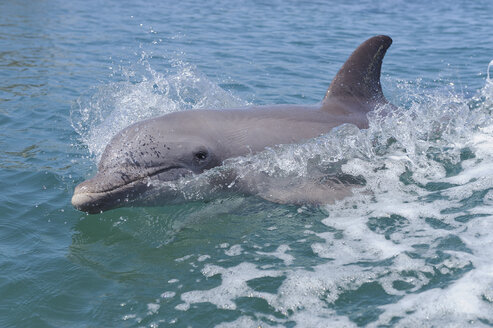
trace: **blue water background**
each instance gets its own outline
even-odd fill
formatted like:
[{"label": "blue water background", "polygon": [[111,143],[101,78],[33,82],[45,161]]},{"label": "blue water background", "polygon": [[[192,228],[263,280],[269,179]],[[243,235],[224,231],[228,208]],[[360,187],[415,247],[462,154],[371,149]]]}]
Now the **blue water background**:
[{"label": "blue water background", "polygon": [[[150,326],[205,327],[233,321],[245,314],[254,318],[260,312],[283,318],[285,326],[305,325],[289,314],[280,314],[264,303],[255,304],[243,299],[234,310],[218,309],[210,304],[186,311],[175,310],[179,300],[156,311],[151,306],[171,279],[179,279],[186,290],[207,289],[220,284],[217,275],[207,279],[175,259],[190,254],[225,255],[219,252],[221,243],[237,244],[245,238],[260,244],[276,245],[290,240],[290,235],[308,224],[317,226],[326,215],[315,210],[298,222],[291,207],[268,210],[285,219],[278,235],[256,233],[280,222],[263,217],[265,202],[252,200],[243,212],[236,209],[235,215],[228,215],[228,207],[208,221],[203,213],[175,234],[171,244],[167,232],[177,220],[199,212],[191,205],[149,210],[128,209],[90,217],[73,209],[70,200],[74,186],[95,172],[95,159],[74,128],[71,115],[80,99],[86,100],[102,86],[121,81],[136,83],[151,77],[146,65],[163,75],[172,74],[184,63],[237,99],[254,104],[289,103],[314,103],[322,98],[332,78],[352,50],[365,39],[376,34],[389,34],[394,40],[383,65],[383,86],[388,98],[401,105],[406,91],[399,88],[399,83],[410,83],[429,93],[446,88],[469,98],[484,86],[487,66],[493,55],[493,3],[489,1],[353,1],[344,2],[262,1],[1,1],[0,7],[0,327],[57,327]],[[348,316],[350,324],[367,325],[378,318],[379,310],[354,296],[336,305],[339,316]],[[311,266],[313,254],[299,250],[300,266]],[[394,301],[376,292],[376,306]],[[247,258],[225,258],[226,266],[238,265]],[[370,308],[368,313],[352,316],[353,308]],[[127,222],[120,229],[120,218]]]}]

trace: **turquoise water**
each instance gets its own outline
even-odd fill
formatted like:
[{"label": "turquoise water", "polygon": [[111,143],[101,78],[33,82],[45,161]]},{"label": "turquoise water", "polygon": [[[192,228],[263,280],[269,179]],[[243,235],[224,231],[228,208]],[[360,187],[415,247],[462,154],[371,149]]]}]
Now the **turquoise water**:
[{"label": "turquoise water", "polygon": [[[4,1],[0,2],[0,327],[334,327],[493,326],[493,120],[493,82],[487,79],[487,66],[493,58],[492,5],[489,1],[419,2],[394,1],[314,2],[258,1],[239,3],[227,1]],[[358,44],[374,34],[388,34],[395,40],[383,63],[383,86],[386,97],[401,107],[396,115],[382,120],[372,116],[370,130],[358,132],[348,127],[302,145],[286,147],[228,163],[242,170],[263,172],[273,177],[306,174],[309,163],[325,166],[342,159],[344,173],[363,177],[366,182],[354,195],[336,204],[314,208],[274,204],[252,196],[224,195],[209,201],[151,208],[126,208],[91,216],[74,210],[69,203],[74,186],[94,174],[103,147],[116,131],[141,119],[178,110],[278,103],[315,103],[322,98],[334,74]]]}]

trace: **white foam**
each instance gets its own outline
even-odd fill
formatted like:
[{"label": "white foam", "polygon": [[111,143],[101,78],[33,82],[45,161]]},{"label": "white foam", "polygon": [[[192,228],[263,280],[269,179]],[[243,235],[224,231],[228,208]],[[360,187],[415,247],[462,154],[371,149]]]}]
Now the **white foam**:
[{"label": "white foam", "polygon": [[212,257],[209,256],[211,255],[200,255],[197,259],[197,261],[202,262]]},{"label": "white foam", "polygon": [[241,254],[243,250],[244,249],[240,246],[242,245],[234,245],[229,248],[229,249],[224,252],[227,256],[237,256]]},{"label": "white foam", "polygon": [[[306,268],[278,268],[271,265],[268,272],[264,272],[251,263],[244,262],[233,268],[210,267],[202,273],[206,276],[221,273],[222,285],[207,291],[195,291],[182,294],[182,300],[188,305],[198,302],[209,302],[221,308],[235,308],[235,299],[239,297],[257,297],[265,299],[271,306],[301,327],[324,327],[330,325],[353,327],[355,323],[332,308],[344,293],[354,291],[368,283],[378,283],[387,295],[399,297],[395,302],[378,306],[384,312],[368,326],[393,325],[402,327],[427,325],[442,326],[484,325],[479,319],[493,321],[493,288],[492,246],[490,216],[465,222],[455,220],[458,216],[492,213],[490,206],[493,198],[490,190],[483,198],[483,204],[477,204],[470,208],[463,208],[463,202],[475,192],[493,188],[491,173],[493,149],[492,129],[483,122],[468,122],[474,126],[462,129],[463,120],[455,120],[440,131],[442,137],[435,140],[429,138],[429,132],[417,127],[427,119],[415,114],[427,104],[421,104],[408,113],[369,131],[368,138],[375,136],[376,130],[391,137],[397,125],[400,130],[395,145],[383,150],[383,155],[375,155],[378,144],[365,153],[368,157],[358,155],[350,158],[342,167],[344,172],[363,176],[367,183],[352,196],[325,208],[330,215],[322,221],[328,228],[326,232],[300,231],[305,235],[315,235],[322,240],[310,244],[313,253],[326,261]],[[251,279],[271,275],[286,276],[276,294],[253,292],[245,282]],[[293,246],[282,243],[275,252],[256,251],[259,255],[274,256],[283,260],[284,265],[291,265],[295,259],[287,253]],[[463,167],[457,174],[448,177],[442,160]],[[236,321],[226,325],[247,326],[258,323],[246,317],[241,317]],[[425,188],[428,183],[450,183],[446,189],[437,191]],[[468,146],[476,157],[465,160],[460,160],[460,151]],[[291,171],[296,168],[276,158],[271,165]],[[441,109],[436,113],[429,107],[427,113],[439,120],[445,117]],[[433,279],[443,280],[445,288],[427,288],[436,284]],[[457,115],[464,115],[464,106],[456,103]],[[264,172],[274,172],[266,162],[261,162]],[[402,176],[409,173],[412,180],[403,184]],[[246,164],[259,167],[255,161]],[[427,124],[426,129],[432,129],[432,124]],[[447,102],[440,99],[440,106]],[[276,319],[282,325],[284,319]],[[395,323],[396,316],[402,318]],[[447,255],[441,258],[440,252]]]},{"label": "white foam", "polygon": [[128,315],[124,315],[122,318],[122,320],[127,321],[125,320],[134,319],[136,318],[136,314],[126,314]]},{"label": "white foam", "polygon": [[168,292],[163,292],[160,296],[160,297],[165,299],[168,298],[173,298],[176,294],[177,293],[170,291],[166,291]]},{"label": "white foam", "polygon": [[[292,181],[340,166],[343,173],[364,178],[364,185],[353,189],[353,195],[324,208],[329,214],[316,229],[311,224],[297,232],[296,242],[279,241],[274,252],[264,252],[258,244],[269,247],[270,242],[247,245],[220,243],[218,256],[191,254],[175,260],[182,263],[196,257],[198,263],[188,263],[206,279],[220,274],[220,285],[207,290],[165,291],[160,298],[180,298],[182,302],[176,306],[175,310],[188,311],[192,304],[207,302],[221,309],[237,309],[236,299],[243,297],[263,299],[282,317],[256,312],[256,318],[244,315],[229,323],[221,323],[219,327],[266,326],[267,319],[274,326],[294,321],[297,327],[356,326],[355,321],[340,302],[342,295],[354,294],[353,298],[358,298],[358,290],[369,283],[383,290],[379,305],[374,308],[383,312],[367,326],[391,325],[404,327],[417,326],[480,326],[484,322],[493,322],[493,235],[492,211],[493,124],[491,113],[493,106],[493,83],[488,76],[485,87],[471,100],[452,92],[416,95],[420,92],[408,85],[402,86],[409,108],[396,110],[385,116],[376,114],[371,117],[369,129],[362,131],[351,125],[345,125],[304,144],[275,147],[259,154],[230,160],[224,166],[176,187],[186,187],[190,197],[200,196],[207,185],[210,177],[233,168],[240,179],[257,174],[253,182]],[[97,159],[110,137],[120,129],[141,119],[177,110],[210,107],[214,108],[233,107],[244,103],[225,92],[187,65],[179,66],[178,71],[166,76],[156,73],[144,59],[145,73],[140,80],[105,85],[74,108],[72,123]],[[258,291],[248,286],[250,280],[265,277],[283,277],[281,285],[272,293]],[[244,250],[255,249],[256,258],[227,268],[215,263],[241,260],[250,254]],[[309,264],[295,266],[300,259],[293,257],[301,249],[311,251]],[[148,315],[155,315],[161,306],[156,302],[147,304]],[[282,222],[263,230],[282,232]],[[264,263],[266,257],[279,258],[282,262]],[[475,156],[467,159],[462,158],[466,149]],[[123,320],[137,318],[135,314],[128,314]],[[292,215],[306,215],[301,208]],[[173,284],[179,281],[171,278],[168,283]],[[479,102],[475,108],[470,101]]]},{"label": "white foam", "polygon": [[272,256],[281,259],[284,263],[287,266],[292,264],[295,258],[292,255],[285,253],[291,249],[288,245],[283,244],[278,247],[274,252],[263,252],[257,251],[256,253],[260,255]]},{"label": "white foam", "polygon": [[273,277],[280,276],[279,272],[257,269],[255,265],[250,263],[242,263],[237,266],[229,268],[224,268],[212,265],[206,265],[202,271],[204,277],[210,277],[220,273],[223,283],[219,286],[209,290],[200,290],[187,292],[182,294],[181,298],[184,303],[177,309],[188,309],[191,303],[204,302],[208,302],[213,304],[222,309],[236,309],[235,299],[241,296],[256,297],[267,299],[272,298],[272,294],[257,292],[248,286],[246,282],[251,279],[268,276]]},{"label": "white foam", "polygon": [[247,327],[282,327],[282,325],[270,325],[265,323],[260,320],[254,320],[251,318],[246,316],[242,316],[240,317],[234,321],[230,322],[220,323],[221,324],[214,326],[217,328],[228,328]]},{"label": "white foam", "polygon": [[157,313],[160,307],[160,305],[156,303],[148,303],[147,306],[148,312],[149,310],[148,314],[153,314]]},{"label": "white foam", "polygon": [[384,306],[385,311],[376,323],[372,324],[375,326],[387,324],[394,317],[402,317],[397,326],[403,327],[421,325],[425,318],[427,325],[433,326],[438,326],[463,327],[467,325],[478,326],[483,326],[478,319],[489,320],[490,322],[493,318],[493,306],[491,301],[485,301],[493,288],[493,265],[488,265],[487,267],[479,268],[474,271],[468,273],[445,289],[437,288],[415,294],[408,295],[396,303]]}]

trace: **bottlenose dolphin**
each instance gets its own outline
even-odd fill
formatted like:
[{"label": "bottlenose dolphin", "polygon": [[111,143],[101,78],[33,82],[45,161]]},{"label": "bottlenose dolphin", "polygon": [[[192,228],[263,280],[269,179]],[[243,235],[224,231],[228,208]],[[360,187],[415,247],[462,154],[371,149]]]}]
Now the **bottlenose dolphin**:
[{"label": "bottlenose dolphin", "polygon": [[139,122],[129,126],[115,135],[105,149],[99,162],[97,174],[92,178],[77,185],[71,202],[75,208],[90,213],[96,213],[130,204],[141,195],[153,187],[152,181],[174,181],[188,175],[199,174],[214,167],[219,166],[227,159],[259,152],[270,146],[297,143],[328,133],[331,129],[346,123],[352,123],[362,130],[368,127],[367,113],[377,107],[388,103],[383,94],[380,81],[381,66],[384,56],[393,40],[387,36],[382,35],[372,37],[364,42],[353,52],[334,78],[321,102],[311,106],[291,105],[257,106],[245,108],[221,110],[196,110],[177,112]]}]

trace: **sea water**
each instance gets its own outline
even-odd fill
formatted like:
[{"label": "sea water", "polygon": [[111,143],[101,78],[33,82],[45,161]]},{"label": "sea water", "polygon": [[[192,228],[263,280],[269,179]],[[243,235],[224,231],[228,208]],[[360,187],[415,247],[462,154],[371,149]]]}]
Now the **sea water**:
[{"label": "sea water", "polygon": [[[493,58],[492,5],[489,1],[416,2],[396,1],[303,2],[299,1],[42,1],[0,1],[0,327],[379,327],[484,327],[493,325],[493,68],[487,66]],[[382,66],[384,95],[399,108],[390,115],[370,114],[370,128],[360,131],[349,124],[303,144],[275,147],[259,154],[227,161],[226,166],[246,175],[259,172],[273,181],[306,176],[338,165],[342,173],[364,181],[349,198],[323,207],[280,205],[256,197],[233,193],[171,206],[119,209],[92,216],[74,210],[69,202],[75,185],[94,174],[98,159],[112,135],[133,122],[175,111],[283,103],[312,104],[321,100],[331,80],[350,53],[364,40],[376,34],[389,34],[394,40]],[[187,191],[201,193],[193,184]],[[199,177],[196,186],[207,182]]]}]

